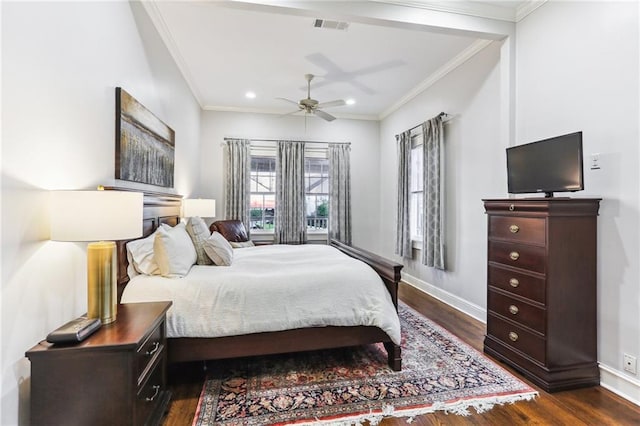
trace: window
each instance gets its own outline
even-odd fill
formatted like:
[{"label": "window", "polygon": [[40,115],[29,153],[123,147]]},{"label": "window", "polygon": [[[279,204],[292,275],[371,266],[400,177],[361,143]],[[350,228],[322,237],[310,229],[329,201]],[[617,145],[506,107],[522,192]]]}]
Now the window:
[{"label": "window", "polygon": [[329,206],[329,181],[328,158],[305,158],[305,184],[306,206],[307,231],[327,231],[328,226]]},{"label": "window", "polygon": [[275,157],[271,156],[251,156],[250,187],[250,226],[252,230],[256,230],[260,229],[272,231],[274,227],[275,205]]},{"label": "window", "polygon": [[410,168],[410,180],[409,184],[410,196],[410,211],[409,215],[410,221],[410,229],[411,239],[415,241],[422,241],[423,231],[423,216],[422,212],[423,198],[423,147],[422,138],[418,135],[412,137],[411,161]]},{"label": "window", "polygon": [[[275,210],[276,166],[276,159],[274,154],[263,149],[258,153],[252,153],[251,160],[250,185],[250,222],[251,230],[261,230],[273,232],[275,220]],[[312,150],[305,159],[305,185],[307,232],[327,232],[328,228],[329,206],[329,162],[325,151]]]}]

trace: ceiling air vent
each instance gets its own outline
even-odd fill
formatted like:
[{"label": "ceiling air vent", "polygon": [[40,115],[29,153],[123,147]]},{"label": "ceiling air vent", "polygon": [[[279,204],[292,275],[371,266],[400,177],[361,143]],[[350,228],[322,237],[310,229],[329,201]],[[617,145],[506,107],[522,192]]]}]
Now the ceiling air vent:
[{"label": "ceiling air vent", "polygon": [[314,28],[322,28],[340,30],[347,30],[349,23],[345,22],[329,20],[319,19],[315,19],[314,24]]}]

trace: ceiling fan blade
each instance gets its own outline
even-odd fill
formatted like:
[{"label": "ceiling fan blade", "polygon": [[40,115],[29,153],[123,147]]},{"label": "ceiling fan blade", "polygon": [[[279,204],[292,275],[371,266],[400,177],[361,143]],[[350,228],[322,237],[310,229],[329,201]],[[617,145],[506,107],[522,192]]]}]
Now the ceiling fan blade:
[{"label": "ceiling fan blade", "polygon": [[277,99],[282,100],[286,102],[291,103],[295,105],[299,106],[299,103],[295,101],[288,99],[279,97],[275,99]]},{"label": "ceiling fan blade", "polygon": [[346,101],[339,99],[341,100],[337,100],[326,102],[320,103],[315,107],[318,108],[324,108],[341,106],[346,105]]},{"label": "ceiling fan blade", "polygon": [[314,114],[327,121],[332,121],[336,119],[337,118],[321,110],[316,109],[315,111],[314,109]]},{"label": "ceiling fan blade", "polygon": [[281,117],[291,115],[298,113],[302,111],[302,109],[299,109],[297,110],[286,113],[282,114],[280,114]]}]

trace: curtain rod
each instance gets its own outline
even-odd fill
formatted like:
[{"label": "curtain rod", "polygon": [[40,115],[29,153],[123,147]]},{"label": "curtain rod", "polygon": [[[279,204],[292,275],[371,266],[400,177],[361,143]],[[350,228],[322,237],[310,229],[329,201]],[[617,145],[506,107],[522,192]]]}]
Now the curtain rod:
[{"label": "curtain rod", "polygon": [[[287,139],[276,139],[254,138],[239,138],[225,137],[224,141],[241,139],[248,140],[251,142],[274,142],[287,141]],[[292,141],[299,142],[311,143],[324,144],[339,144],[350,145],[352,142],[338,142],[316,141],[294,140]]]},{"label": "curtain rod", "polygon": [[[442,112],[435,117],[440,117],[447,118],[451,116],[448,113]],[[423,123],[421,123],[417,125],[407,130],[410,132],[421,127]],[[444,119],[443,122],[444,124]]]}]

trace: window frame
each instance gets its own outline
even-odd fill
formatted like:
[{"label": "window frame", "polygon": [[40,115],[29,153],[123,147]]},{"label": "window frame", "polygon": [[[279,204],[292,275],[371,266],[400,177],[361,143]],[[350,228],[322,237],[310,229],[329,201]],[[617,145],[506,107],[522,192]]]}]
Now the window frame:
[{"label": "window frame", "polygon": [[[326,220],[326,228],[322,229],[309,229],[307,225],[307,234],[310,240],[314,240],[319,238],[325,239],[328,234],[328,225],[330,208],[329,195],[329,181],[330,177],[328,161],[328,147],[305,147],[305,204],[308,196],[318,197],[319,196],[326,196],[327,200],[328,210]],[[307,159],[324,159],[327,163],[326,169],[327,193],[312,193],[306,192],[308,175],[307,168]],[[252,161],[254,157],[260,157],[273,158],[274,164],[276,159],[276,146],[266,146],[262,145],[256,146],[252,145],[250,151],[250,157]],[[251,191],[251,184],[253,180],[254,172],[252,167],[250,171],[250,178],[249,197],[251,201],[252,196],[259,194],[273,194],[274,198],[274,209],[278,207],[275,204],[275,164],[273,172],[274,192],[255,192]],[[274,214],[274,228],[270,229],[250,229],[251,234],[265,237],[274,234],[275,222],[275,211]],[[305,205],[305,220],[308,218]],[[264,207],[262,218],[264,219]]]}]

